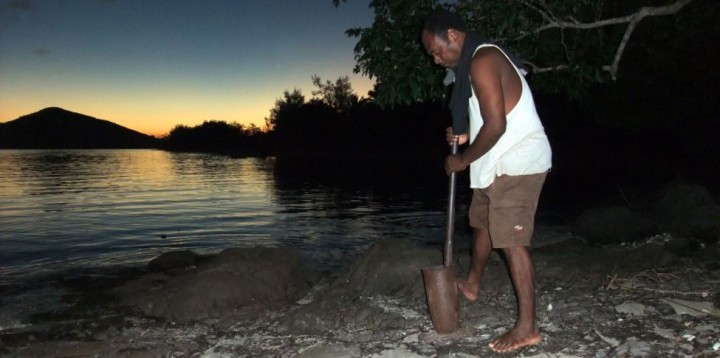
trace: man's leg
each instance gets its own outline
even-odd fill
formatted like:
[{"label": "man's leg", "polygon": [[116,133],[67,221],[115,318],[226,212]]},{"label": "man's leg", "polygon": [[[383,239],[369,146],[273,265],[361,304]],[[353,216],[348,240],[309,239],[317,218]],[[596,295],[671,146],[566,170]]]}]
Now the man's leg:
[{"label": "man's leg", "polygon": [[492,247],[489,233],[486,228],[473,228],[473,234],[472,257],[471,266],[466,279],[458,281],[458,288],[469,301],[473,301],[477,300],[481,284],[482,276],[492,250]]},{"label": "man's leg", "polygon": [[516,293],[518,304],[518,318],[514,327],[508,332],[491,342],[489,346],[494,352],[509,352],[523,347],[540,343],[542,338],[536,327],[536,314],[534,265],[528,248],[524,246],[516,246],[502,249],[507,263],[509,267],[512,280]]}]

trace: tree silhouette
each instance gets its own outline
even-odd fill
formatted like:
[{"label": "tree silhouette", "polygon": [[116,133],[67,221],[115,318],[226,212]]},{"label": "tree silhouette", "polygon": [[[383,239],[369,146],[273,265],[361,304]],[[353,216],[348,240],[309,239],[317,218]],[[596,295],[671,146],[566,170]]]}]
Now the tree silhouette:
[{"label": "tree silhouette", "polygon": [[312,84],[317,87],[317,90],[312,91],[312,94],[319,97],[322,102],[340,112],[346,112],[348,111],[358,104],[358,97],[353,90],[348,76],[340,76],[334,83],[328,80],[323,83],[320,77],[316,75],[312,75]]},{"label": "tree silhouette", "polygon": [[245,127],[241,124],[215,120],[208,120],[198,126],[190,127],[183,125],[176,125],[165,138],[163,147],[168,150],[222,153],[238,155],[260,155],[266,151],[266,147],[263,143],[265,134],[256,126]]},{"label": "tree silhouette", "polygon": [[[578,97],[585,95],[589,87],[596,83],[618,78],[630,45],[636,40],[641,48],[644,38],[635,36],[645,25],[659,30],[676,25],[674,37],[690,39],[695,26],[714,26],[720,5],[717,1],[703,0],[613,0],[605,1],[583,0],[558,0],[554,1],[532,0],[485,1],[463,0],[445,3],[431,0],[377,0],[370,3],[375,13],[374,23],[369,28],[353,28],[346,31],[347,36],[359,38],[355,48],[356,72],[376,79],[376,100],[382,105],[413,102],[441,98],[445,95],[441,84],[444,73],[426,54],[419,40],[420,27],[424,18],[432,11],[442,7],[458,11],[466,20],[469,29],[478,31],[485,37],[497,41],[518,52],[533,71],[533,87],[549,92],[563,92]],[[679,26],[679,19],[689,15],[688,8],[696,2],[703,7],[703,13],[691,15],[698,20]],[[663,48],[656,48],[653,53],[646,53],[649,61]],[[336,7],[341,0],[334,0]]]},{"label": "tree silhouette", "polygon": [[298,116],[299,109],[305,102],[305,97],[299,89],[294,89],[293,91],[285,90],[282,98],[276,99],[274,107],[270,111],[270,116],[265,119],[266,126],[266,130],[269,131],[275,130],[278,124],[282,127],[285,121],[292,120],[289,118],[294,118]]}]

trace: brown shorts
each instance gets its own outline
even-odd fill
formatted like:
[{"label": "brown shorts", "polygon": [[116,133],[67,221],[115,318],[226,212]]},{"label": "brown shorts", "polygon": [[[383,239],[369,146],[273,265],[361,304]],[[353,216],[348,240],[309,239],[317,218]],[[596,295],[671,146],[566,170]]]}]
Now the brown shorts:
[{"label": "brown shorts", "polygon": [[536,174],[516,176],[503,175],[495,178],[494,182],[489,187],[482,189],[473,189],[473,196],[469,212],[470,226],[474,228],[485,228],[489,230],[493,248],[501,248],[517,246],[530,246],[534,228],[534,220],[540,193],[547,173]]}]

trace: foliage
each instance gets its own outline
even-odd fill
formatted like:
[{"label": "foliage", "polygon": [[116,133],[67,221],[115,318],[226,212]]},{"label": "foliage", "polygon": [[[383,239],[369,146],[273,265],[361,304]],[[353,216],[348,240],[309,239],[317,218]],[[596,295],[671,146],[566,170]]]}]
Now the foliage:
[{"label": "foliage", "polygon": [[319,96],[320,100],[330,107],[334,108],[337,112],[347,112],[358,103],[358,97],[353,90],[348,76],[340,76],[334,83],[328,80],[324,84],[318,75],[312,75],[312,84],[318,88],[312,92],[313,96]]},{"label": "foliage", "polygon": [[176,125],[164,139],[164,148],[169,150],[182,151],[190,151],[224,153],[248,155],[256,155],[262,153],[263,149],[262,145],[264,133],[255,125],[245,126],[241,124],[215,120],[204,121],[201,125],[192,127],[181,125]]},{"label": "foliage", "polygon": [[328,81],[323,82],[319,76],[313,75],[311,79],[316,89],[311,93],[316,97],[306,101],[304,96],[300,90],[284,91],[282,98],[277,99],[266,121],[266,126],[270,134],[276,152],[292,153],[296,154],[321,151],[329,152],[338,150],[340,144],[333,140],[337,135],[337,131],[343,129],[343,123],[347,122],[352,111],[359,105],[358,96],[354,93],[348,76],[342,76],[334,82]]},{"label": "foliage", "polygon": [[354,28],[346,31],[347,36],[359,38],[355,50],[356,65],[354,71],[375,79],[374,100],[379,104],[407,104],[433,98],[440,98],[445,91],[436,85],[440,83],[445,72],[430,61],[420,43],[419,33],[421,21],[433,8],[432,1],[406,0],[380,1],[375,0],[370,3],[375,12],[374,24],[368,28]]},{"label": "foliage", "polygon": [[[435,9],[445,8],[459,12],[466,20],[468,27],[518,53],[532,69],[534,87],[547,92],[562,92],[576,98],[582,97],[592,84],[615,79],[624,50],[640,20],[646,17],[680,14],[681,9],[694,0],[560,0],[554,1],[532,0],[485,1],[461,0],[444,3],[431,0],[374,0],[369,3],[375,14],[374,23],[369,28],[353,28],[346,31],[347,35],[358,39],[355,49],[356,66],[354,71],[376,79],[375,100],[382,105],[387,105],[442,98],[445,94],[441,84],[443,70],[434,65],[418,40],[423,19]],[[657,27],[668,26],[666,21],[651,23]],[[334,0],[337,7],[341,0]]]},{"label": "foliage", "polygon": [[274,107],[270,111],[270,116],[265,119],[266,125],[266,130],[270,131],[276,128],[279,117],[282,122],[282,118],[295,116],[300,106],[302,106],[305,102],[305,98],[299,89],[295,89],[291,92],[286,89],[283,94],[283,98],[276,99]]},{"label": "foliage", "polygon": [[[351,86],[349,77],[343,76],[334,81],[323,81],[318,75],[313,75],[311,79],[316,89],[312,93],[315,97],[308,101],[300,90],[285,90],[282,97],[277,99],[266,120],[267,146],[272,154],[283,157],[300,157],[315,158],[319,155],[336,158],[372,158],[383,152],[418,156],[439,150],[444,153],[446,148],[442,138],[446,117],[438,103],[413,104],[406,106],[400,106],[394,110],[382,109],[371,100],[359,100]],[[427,142],[428,137],[438,139],[437,146],[429,146],[419,149],[414,144]]]}]

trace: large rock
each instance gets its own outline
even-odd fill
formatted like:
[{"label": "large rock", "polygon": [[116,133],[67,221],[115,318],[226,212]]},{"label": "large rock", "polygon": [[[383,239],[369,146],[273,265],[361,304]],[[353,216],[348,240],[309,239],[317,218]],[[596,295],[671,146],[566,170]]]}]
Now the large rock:
[{"label": "large rock", "polygon": [[673,181],[667,184],[658,194],[651,208],[651,212],[658,220],[660,230],[678,236],[691,237],[716,242],[720,235],[720,208],[715,204],[713,196],[707,188],[694,184]]},{"label": "large rock", "polygon": [[656,224],[649,216],[640,212],[634,211],[626,207],[604,207],[587,209],[576,219],[574,230],[575,234],[583,238],[592,244],[607,244],[637,241],[652,235],[656,233]]},{"label": "large rock", "polygon": [[188,269],[176,275],[169,275],[165,273],[152,272],[115,290],[120,298],[120,303],[146,315],[181,321],[189,321],[210,318],[220,318],[243,306],[266,302],[291,302],[301,298],[318,278],[316,273],[306,268],[298,255],[292,250],[281,248],[246,248],[242,249],[228,249],[200,264],[193,270]]},{"label": "large rock", "polygon": [[681,214],[664,224],[663,227],[667,232],[675,236],[690,237],[716,243],[720,238],[720,205],[711,204],[698,207],[687,212]]},{"label": "large rock", "polygon": [[643,209],[635,210],[622,206],[593,208],[585,211],[576,219],[574,233],[592,243],[603,244],[635,241],[657,233],[667,233],[675,236],[699,239],[711,242],[715,242],[720,239],[720,207],[714,203],[714,198],[708,189],[702,186],[677,180],[664,184],[661,188],[635,198],[630,202]]},{"label": "large rock", "polygon": [[666,223],[672,221],[677,218],[684,216],[696,209],[705,206],[714,204],[714,200],[709,190],[702,186],[674,181],[669,183],[658,193],[657,198],[652,205],[650,210],[658,219],[662,223]]},{"label": "large rock", "polygon": [[364,255],[352,264],[348,272],[343,275],[335,282],[335,286],[343,286],[362,295],[369,295],[380,294],[389,296],[407,294],[424,294],[424,286],[421,271],[425,267],[441,265],[443,260],[441,251],[436,249],[421,248],[415,242],[405,239],[391,239],[378,242]]},{"label": "large rock", "polygon": [[200,255],[188,250],[182,251],[172,251],[161,254],[160,256],[150,261],[148,265],[148,270],[156,272],[172,272],[181,271],[196,265],[200,259]]},{"label": "large rock", "polygon": [[[370,339],[378,339],[372,337],[374,333],[389,330],[407,329],[418,326],[420,321],[428,318],[425,309],[425,293],[421,270],[426,267],[442,264],[442,255],[440,249],[422,248],[410,240],[392,239],[375,243],[369,251],[353,263],[350,269],[332,282],[327,289],[317,293],[313,298],[284,317],[276,326],[279,331],[291,334],[323,334],[340,330],[357,331],[361,326]],[[407,307],[409,301],[423,308],[422,313]]]}]

